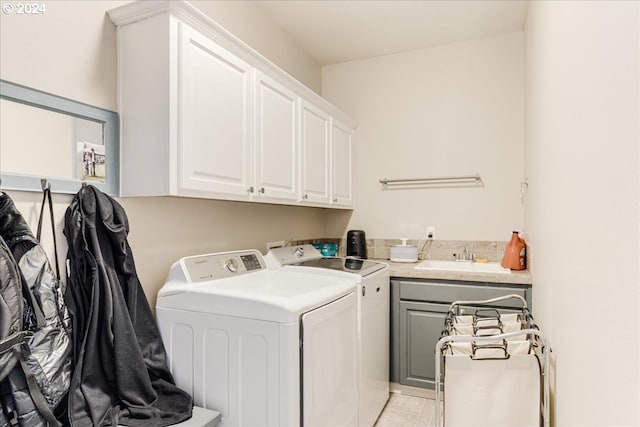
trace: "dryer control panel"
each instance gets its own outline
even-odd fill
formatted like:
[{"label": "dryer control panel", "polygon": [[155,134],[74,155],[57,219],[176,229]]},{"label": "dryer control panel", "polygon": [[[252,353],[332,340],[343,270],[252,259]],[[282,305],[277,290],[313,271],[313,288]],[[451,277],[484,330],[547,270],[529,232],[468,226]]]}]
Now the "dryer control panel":
[{"label": "dryer control panel", "polygon": [[277,261],[277,264],[281,266],[301,263],[302,262],[322,258],[322,254],[311,244],[306,244],[304,245],[294,246],[271,249],[269,253],[270,256]]},{"label": "dryer control panel", "polygon": [[247,251],[238,251],[194,256],[184,258],[180,261],[189,282],[195,283],[196,282],[207,281],[237,276],[262,270],[267,268],[261,254],[255,250],[249,250]]}]

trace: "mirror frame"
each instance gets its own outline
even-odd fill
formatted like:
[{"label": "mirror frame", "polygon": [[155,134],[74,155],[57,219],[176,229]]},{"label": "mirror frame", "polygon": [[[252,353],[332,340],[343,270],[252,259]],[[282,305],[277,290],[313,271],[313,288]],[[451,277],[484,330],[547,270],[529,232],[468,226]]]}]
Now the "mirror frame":
[{"label": "mirror frame", "polygon": [[[69,99],[0,79],[0,99],[3,99],[67,115],[102,123],[103,127],[103,140],[107,160],[105,182],[85,181],[107,194],[114,196],[119,196],[119,119],[117,113]],[[84,181],[71,178],[50,176],[37,176],[26,174],[0,172],[0,188],[7,190],[34,191],[42,191],[41,179],[46,179],[51,185],[51,191],[55,193],[62,193],[73,194],[79,191]]]}]

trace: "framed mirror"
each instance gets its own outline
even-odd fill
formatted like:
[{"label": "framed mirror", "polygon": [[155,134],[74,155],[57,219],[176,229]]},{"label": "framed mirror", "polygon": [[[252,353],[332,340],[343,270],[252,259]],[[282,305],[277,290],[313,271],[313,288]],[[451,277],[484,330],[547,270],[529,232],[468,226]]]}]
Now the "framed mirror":
[{"label": "framed mirror", "polygon": [[117,113],[6,81],[0,79],[0,189],[30,191],[42,191],[41,179],[47,179],[54,193],[76,193],[84,182],[90,183],[106,193],[116,197],[119,193],[119,130]]}]

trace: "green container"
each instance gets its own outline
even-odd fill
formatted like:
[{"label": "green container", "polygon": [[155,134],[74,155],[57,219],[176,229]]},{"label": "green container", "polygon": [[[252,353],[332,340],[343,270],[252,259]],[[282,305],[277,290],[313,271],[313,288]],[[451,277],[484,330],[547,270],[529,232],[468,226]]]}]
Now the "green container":
[{"label": "green container", "polygon": [[338,249],[338,245],[335,243],[323,243],[319,244],[313,244],[314,247],[319,250],[323,257],[336,257],[337,255]]}]

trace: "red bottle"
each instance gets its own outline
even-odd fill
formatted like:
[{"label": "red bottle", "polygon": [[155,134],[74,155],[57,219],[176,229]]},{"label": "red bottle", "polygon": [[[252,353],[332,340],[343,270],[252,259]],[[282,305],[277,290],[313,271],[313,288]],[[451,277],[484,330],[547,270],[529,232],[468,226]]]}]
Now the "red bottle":
[{"label": "red bottle", "polygon": [[512,270],[524,270],[526,267],[526,247],[524,239],[520,237],[518,231],[513,231],[511,239],[506,246],[504,256],[501,264],[503,268],[509,268]]}]

